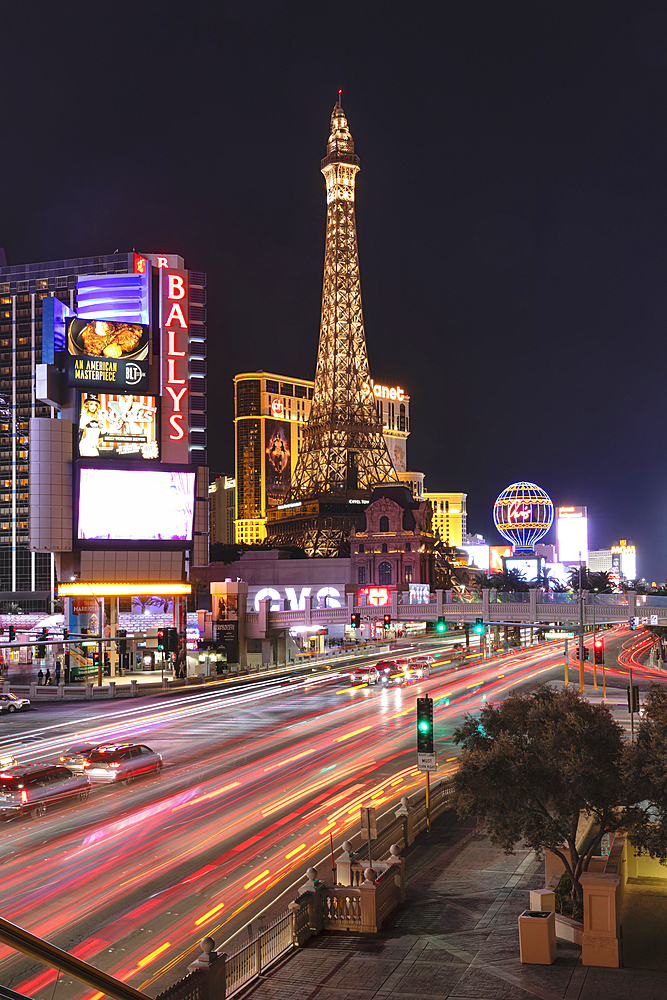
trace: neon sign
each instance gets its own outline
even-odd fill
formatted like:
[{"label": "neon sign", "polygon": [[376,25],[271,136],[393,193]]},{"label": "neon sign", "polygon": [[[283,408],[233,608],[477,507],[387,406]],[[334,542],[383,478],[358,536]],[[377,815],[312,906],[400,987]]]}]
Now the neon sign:
[{"label": "neon sign", "polygon": [[377,398],[402,401],[407,397],[404,391],[400,386],[390,387],[375,384],[371,378],[371,388],[373,393]]},{"label": "neon sign", "polygon": [[361,604],[361,597],[366,596],[366,605],[376,607],[383,606],[391,604],[391,593],[394,588],[390,587],[380,587],[367,586],[358,588],[358,603]]},{"label": "neon sign", "polygon": [[147,259],[139,254],[138,255],[135,251],[134,256],[134,273],[145,274],[147,271]]},{"label": "neon sign", "polygon": [[284,406],[282,400],[278,398],[274,398],[271,402],[271,410],[274,415],[278,416],[282,416],[284,412]]},{"label": "neon sign", "polygon": [[189,462],[188,438],[189,422],[188,406],[189,366],[188,336],[189,332],[189,289],[187,272],[164,269],[167,265],[160,263],[167,258],[158,258],[158,267],[163,268],[160,272],[162,339],[161,343],[163,411],[162,426],[162,446],[163,460],[185,464]]}]

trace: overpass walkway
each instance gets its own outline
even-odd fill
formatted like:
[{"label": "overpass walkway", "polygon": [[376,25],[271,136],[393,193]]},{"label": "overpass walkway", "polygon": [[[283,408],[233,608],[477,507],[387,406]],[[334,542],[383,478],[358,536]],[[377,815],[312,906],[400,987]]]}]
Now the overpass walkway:
[{"label": "overpass walkway", "polygon": [[581,610],[579,596],[572,594],[548,594],[538,589],[533,589],[526,593],[507,594],[483,589],[480,600],[472,602],[455,601],[452,591],[436,591],[427,603],[400,604],[398,592],[391,591],[391,603],[373,606],[356,604],[353,593],[348,595],[346,606],[336,600],[335,606],[315,607],[313,597],[304,598],[300,609],[284,610],[268,598],[259,602],[259,611],[245,613],[245,636],[255,638],[266,638],[277,631],[299,627],[349,624],[352,613],[359,613],[362,622],[380,619],[387,613],[392,616],[392,623],[433,622],[442,617],[451,622],[474,622],[478,617],[488,624],[545,624],[578,625],[581,612],[585,626],[628,622],[632,617],[638,617],[646,624],[667,625],[667,598],[648,595],[638,595],[632,590],[625,594],[593,595],[583,591]]}]

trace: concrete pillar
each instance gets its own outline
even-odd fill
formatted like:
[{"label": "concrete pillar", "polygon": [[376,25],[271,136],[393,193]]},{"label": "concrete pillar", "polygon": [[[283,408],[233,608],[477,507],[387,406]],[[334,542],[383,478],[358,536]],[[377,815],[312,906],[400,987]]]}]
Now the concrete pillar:
[{"label": "concrete pillar", "polygon": [[[535,588],[531,588],[529,592],[530,602],[530,621],[534,623],[537,619],[537,591]],[[532,632],[531,634],[531,640],[532,638]]]},{"label": "concrete pillar", "polygon": [[634,617],[637,615],[636,602],[636,592],[633,590],[628,590],[626,593],[626,597],[628,601],[628,618]]},{"label": "concrete pillar", "polygon": [[395,812],[396,818],[403,818],[404,834],[404,841],[406,847],[411,845],[414,840],[414,828],[413,811],[407,796],[403,796],[400,801],[400,806]]},{"label": "concrete pillar", "polygon": [[130,682],[131,696],[134,697],[137,695],[137,680],[133,677]]},{"label": "concrete pillar", "polygon": [[313,599],[312,594],[304,598],[304,624],[308,625],[312,624],[312,617]]},{"label": "concrete pillar", "polygon": [[489,589],[483,587],[482,592],[482,613],[484,622],[489,622]]},{"label": "concrete pillar", "polygon": [[261,642],[262,648],[262,666],[271,664],[272,654],[272,643],[270,639],[263,638]]},{"label": "concrete pillar", "polygon": [[360,885],[361,932],[371,933],[375,933],[378,928],[377,921],[376,890],[375,886],[376,874],[372,869],[366,869],[364,873],[364,882]]},{"label": "concrete pillar", "polygon": [[[111,596],[109,599],[110,603],[109,628],[109,637],[114,640],[117,634],[118,614],[118,597]],[[117,644],[112,642],[109,649],[110,669],[110,678],[117,676],[117,664],[118,660],[117,651]]]},{"label": "concrete pillar", "polygon": [[258,625],[259,630],[262,636],[262,640],[264,640],[268,634],[269,628],[269,616],[270,612],[271,598],[265,598],[259,602]]},{"label": "concrete pillar", "polygon": [[114,681],[110,681],[108,688],[109,688],[109,695],[112,699],[116,697],[116,682]]},{"label": "concrete pillar", "polygon": [[336,877],[337,884],[343,886],[352,886],[352,845],[348,840],[342,843],[342,852],[340,856],[335,859]]},{"label": "concrete pillar", "polygon": [[619,968],[619,956],[617,904],[620,893],[621,876],[614,874],[603,874],[585,872],[579,877],[584,893],[584,931],[582,941],[582,965],[615,968]]},{"label": "concrete pillar", "polygon": [[436,613],[439,617],[442,613],[443,603],[443,589],[439,589],[435,591],[436,599]]},{"label": "concrete pillar", "polygon": [[398,617],[398,591],[391,591],[391,608],[392,624],[396,624]]}]

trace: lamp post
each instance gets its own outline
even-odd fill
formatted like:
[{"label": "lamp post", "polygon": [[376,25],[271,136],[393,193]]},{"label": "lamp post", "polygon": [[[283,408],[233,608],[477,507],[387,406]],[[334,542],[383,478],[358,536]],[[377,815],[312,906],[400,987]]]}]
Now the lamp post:
[{"label": "lamp post", "polygon": [[582,568],[581,553],[580,551],[579,571],[579,661],[580,691],[581,695],[585,693],[585,676],[584,653],[584,609],[583,600],[584,602],[582,583]]}]

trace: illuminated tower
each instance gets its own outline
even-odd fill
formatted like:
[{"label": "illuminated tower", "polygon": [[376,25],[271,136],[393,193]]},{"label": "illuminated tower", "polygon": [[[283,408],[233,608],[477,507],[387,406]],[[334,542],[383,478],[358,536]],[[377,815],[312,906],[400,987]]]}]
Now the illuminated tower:
[{"label": "illuminated tower", "polygon": [[301,545],[310,556],[329,556],[338,554],[366,499],[376,484],[398,482],[384,439],[381,421],[371,389],[363,320],[354,200],[356,174],[361,167],[339,98],[333,110],[326,157],[320,162],[327,189],[327,222],[320,334],[313,400],[286,508],[269,513],[268,535],[284,544]]}]

